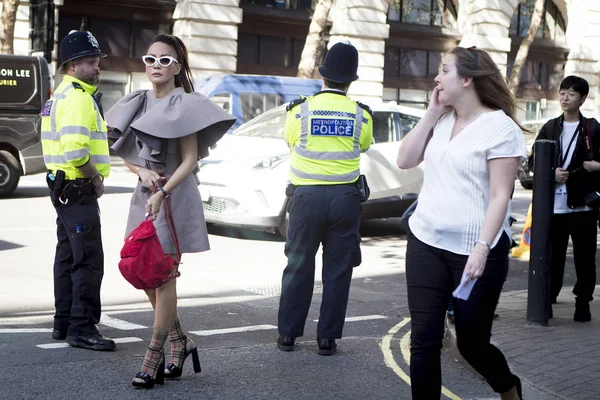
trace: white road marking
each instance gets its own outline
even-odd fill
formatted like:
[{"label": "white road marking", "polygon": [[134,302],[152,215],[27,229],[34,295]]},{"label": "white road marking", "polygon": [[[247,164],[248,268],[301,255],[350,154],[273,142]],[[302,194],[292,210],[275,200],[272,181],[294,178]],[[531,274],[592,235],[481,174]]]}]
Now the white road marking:
[{"label": "white road marking", "polygon": [[[387,319],[388,317],[380,315],[370,315],[366,316],[347,317],[344,322],[353,322],[370,320]],[[314,322],[319,322],[315,318]]]},{"label": "white road marking", "polygon": [[112,317],[106,316],[108,315],[103,314],[100,320],[100,324],[110,327],[122,330],[129,330],[144,329],[148,327],[146,326],[140,325]]},{"label": "white road marking", "polygon": [[52,332],[52,329],[48,328],[8,328],[4,329],[0,329],[0,333],[9,333],[7,334],[14,333],[48,333]]},{"label": "white road marking", "polygon": [[[68,343],[64,342],[61,342],[57,343],[53,343],[37,345],[35,346],[44,349],[52,349],[65,348],[70,347]],[[114,342],[118,344],[123,343],[127,343],[138,342],[143,341],[143,339],[135,337],[125,337],[121,338],[113,338]]]},{"label": "white road marking", "polygon": [[200,336],[209,336],[222,334],[246,332],[264,330],[273,330],[278,328],[273,325],[269,325],[261,325],[241,327],[221,329],[208,330],[192,331],[188,333],[194,334]]}]

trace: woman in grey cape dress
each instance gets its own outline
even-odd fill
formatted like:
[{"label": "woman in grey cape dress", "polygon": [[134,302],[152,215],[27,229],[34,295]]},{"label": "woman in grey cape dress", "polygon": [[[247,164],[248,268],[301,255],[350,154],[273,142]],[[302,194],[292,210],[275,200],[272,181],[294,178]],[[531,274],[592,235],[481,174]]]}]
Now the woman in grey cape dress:
[{"label": "woman in grey cape dress", "polygon": [[[131,200],[125,237],[149,215],[154,222],[163,251],[179,261],[175,244],[169,231],[163,205],[164,198],[170,197],[172,214],[179,242],[181,253],[201,252],[209,249],[208,237],[198,185],[198,159],[208,155],[208,148],[217,142],[235,121],[232,117],[205,97],[195,92],[185,46],[179,38],[171,35],[159,35],[154,38],[143,59],[147,77],[152,84],[152,90],[132,92],[107,112],[106,121],[112,129],[110,136],[115,142],[111,148],[123,159],[128,168],[138,176],[138,183]],[[194,372],[201,372],[196,344],[183,333],[177,314],[176,279],[170,279],[159,287],[145,290],[155,311],[152,339],[144,357],[141,369],[132,381],[133,386],[139,388],[151,388],[167,379],[180,378],[186,357],[191,354],[194,362]],[[163,348],[168,338],[170,343],[171,358],[165,369],[165,358]],[[178,268],[175,264],[171,278],[179,276]]]}]

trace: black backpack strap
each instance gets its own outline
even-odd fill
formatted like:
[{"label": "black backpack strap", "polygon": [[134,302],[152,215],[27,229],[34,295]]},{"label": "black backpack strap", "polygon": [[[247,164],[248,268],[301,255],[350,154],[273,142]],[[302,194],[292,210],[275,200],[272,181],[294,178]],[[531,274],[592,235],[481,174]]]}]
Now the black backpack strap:
[{"label": "black backpack strap", "polygon": [[594,160],[594,154],[592,142],[591,137],[591,118],[588,118],[587,120],[586,118],[587,124],[583,123],[584,143],[585,148],[588,160]]}]

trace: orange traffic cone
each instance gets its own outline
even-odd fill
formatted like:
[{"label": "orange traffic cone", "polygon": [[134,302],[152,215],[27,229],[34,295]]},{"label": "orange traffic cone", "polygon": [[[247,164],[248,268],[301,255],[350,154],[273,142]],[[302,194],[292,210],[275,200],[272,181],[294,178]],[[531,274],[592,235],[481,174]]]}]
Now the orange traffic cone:
[{"label": "orange traffic cone", "polygon": [[527,215],[519,246],[512,249],[512,256],[518,258],[529,260],[530,254],[531,233],[532,213],[532,205],[530,204]]}]

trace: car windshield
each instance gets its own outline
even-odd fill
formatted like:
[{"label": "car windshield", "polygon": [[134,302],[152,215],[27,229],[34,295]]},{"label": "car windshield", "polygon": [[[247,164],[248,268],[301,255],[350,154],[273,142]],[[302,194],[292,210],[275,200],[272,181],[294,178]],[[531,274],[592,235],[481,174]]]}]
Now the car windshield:
[{"label": "car windshield", "polygon": [[276,138],[283,139],[285,135],[285,128],[287,112],[286,111],[286,104],[272,109],[256,117],[250,121],[242,125],[231,134],[238,136],[248,136],[268,138]]}]

